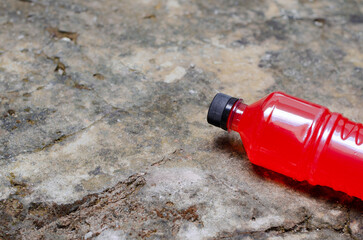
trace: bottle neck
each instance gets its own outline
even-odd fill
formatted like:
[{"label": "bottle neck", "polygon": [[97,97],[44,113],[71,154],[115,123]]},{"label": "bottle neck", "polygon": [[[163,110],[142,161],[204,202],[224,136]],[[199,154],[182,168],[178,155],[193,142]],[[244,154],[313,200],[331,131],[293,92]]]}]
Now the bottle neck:
[{"label": "bottle neck", "polygon": [[242,99],[239,99],[233,106],[229,115],[227,123],[227,128],[228,132],[233,131],[239,132],[240,121],[241,121],[243,113],[248,105],[244,104]]}]

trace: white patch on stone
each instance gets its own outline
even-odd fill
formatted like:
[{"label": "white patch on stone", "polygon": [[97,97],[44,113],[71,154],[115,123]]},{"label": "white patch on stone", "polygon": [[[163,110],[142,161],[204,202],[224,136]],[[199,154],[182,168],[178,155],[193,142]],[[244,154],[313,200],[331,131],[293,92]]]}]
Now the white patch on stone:
[{"label": "white patch on stone", "polygon": [[67,37],[65,37],[61,38],[62,41],[71,42],[71,39]]},{"label": "white patch on stone", "polygon": [[169,83],[171,83],[182,78],[186,73],[186,70],[182,67],[179,66],[175,68],[171,73],[166,76],[164,82]]},{"label": "white patch on stone", "polygon": [[58,69],[57,73],[60,75],[63,75],[64,73],[65,72],[61,69]]},{"label": "white patch on stone", "polygon": [[350,223],[350,227],[353,233],[354,232],[355,233],[359,231],[360,229],[360,224],[356,221],[355,220]]},{"label": "white patch on stone", "polygon": [[167,68],[173,66],[173,63],[169,61],[165,62],[160,65],[162,68]]},{"label": "white patch on stone", "polygon": [[93,233],[91,232],[89,232],[85,234],[84,239],[88,239],[92,237]]},{"label": "white patch on stone", "polygon": [[[89,132],[83,132],[81,136],[75,140],[72,144],[69,144],[63,148],[63,152],[66,154],[71,154],[75,152],[81,147],[85,147],[89,146],[89,144],[95,140],[89,136]],[[93,129],[93,126],[92,126],[88,129],[91,130]]]},{"label": "white patch on stone", "polygon": [[204,178],[201,173],[194,170],[195,169],[183,168],[172,168],[170,169],[162,169],[155,171],[146,176],[148,183],[156,189],[153,190],[160,191],[164,191],[168,189],[177,189],[186,188],[194,184],[199,184],[203,181],[204,183]]},{"label": "white patch on stone", "polygon": [[186,226],[182,227],[178,233],[177,238],[178,239],[183,240],[181,239],[200,240],[207,238],[208,237],[213,237],[213,234],[209,232],[208,233],[208,229],[202,228],[198,228],[192,223],[187,223]]},{"label": "white patch on stone", "polygon": [[126,239],[125,233],[121,230],[106,229],[99,235],[94,239],[97,240],[122,240]]},{"label": "white patch on stone", "polygon": [[218,37],[213,37],[212,39],[211,37],[211,42],[213,46],[215,46],[219,48],[226,48],[226,46],[222,44],[219,43],[219,41]]},{"label": "white patch on stone", "polygon": [[82,177],[85,178],[86,176],[81,175],[80,179],[75,179],[75,177],[71,175],[72,176],[61,176],[57,175],[59,176],[55,176],[48,181],[43,182],[38,186],[34,188],[34,193],[35,195],[40,197],[41,196],[45,198],[43,199],[49,199],[56,202],[63,203],[69,201],[69,197],[74,195],[74,186],[77,182],[79,183],[80,182]]},{"label": "white patch on stone", "polygon": [[267,215],[269,216],[257,218],[255,221],[252,221],[249,227],[254,230],[256,231],[260,231],[262,229],[266,229],[272,226],[279,225],[283,220],[284,219],[279,216],[275,215]]},{"label": "white patch on stone", "polygon": [[334,216],[335,217],[336,217],[340,216],[343,212],[340,210],[339,210],[334,209],[330,211],[330,214]]},{"label": "white patch on stone", "polygon": [[0,186],[0,200],[2,200],[8,197],[10,197],[8,196],[14,192],[14,189],[12,189],[6,186],[5,183],[7,183],[7,180],[9,179],[1,177],[0,180],[1,185]]},{"label": "white patch on stone", "polygon": [[176,0],[170,0],[168,1],[167,2],[167,8],[170,9],[175,9],[180,8],[180,5],[178,1]]}]

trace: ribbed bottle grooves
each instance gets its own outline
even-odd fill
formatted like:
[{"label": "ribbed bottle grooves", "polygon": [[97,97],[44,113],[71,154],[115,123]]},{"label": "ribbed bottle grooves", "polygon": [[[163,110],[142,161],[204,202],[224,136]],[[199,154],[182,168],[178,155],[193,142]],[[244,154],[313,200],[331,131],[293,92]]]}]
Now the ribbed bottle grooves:
[{"label": "ribbed bottle grooves", "polygon": [[[304,180],[308,180],[313,185],[312,174],[313,176],[315,162],[319,157],[323,149],[321,145],[321,140],[323,136],[326,127],[332,116],[328,109],[324,109],[319,120],[315,124],[315,128],[313,124],[309,131],[310,138],[305,143],[304,152],[304,156],[305,156],[301,162],[299,167],[301,170],[297,179],[301,181]],[[320,148],[319,149],[319,144],[320,144]]]},{"label": "ribbed bottle grooves", "polygon": [[357,123],[350,121],[346,118],[342,118],[344,119],[341,119],[343,127],[342,126],[341,136],[342,140],[346,140],[350,138],[354,138],[355,140],[355,142],[358,146],[362,144],[363,142],[363,126],[361,123]]}]

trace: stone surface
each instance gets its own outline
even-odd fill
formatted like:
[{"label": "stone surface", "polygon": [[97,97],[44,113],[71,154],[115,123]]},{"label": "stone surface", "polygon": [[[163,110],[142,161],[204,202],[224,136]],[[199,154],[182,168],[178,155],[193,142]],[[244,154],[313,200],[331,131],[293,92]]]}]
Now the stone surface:
[{"label": "stone surface", "polygon": [[361,239],[363,235],[363,202],[327,188],[301,183],[250,164],[238,135],[228,133],[207,124],[206,113],[212,97],[219,91],[243,98],[248,104],[277,89],[326,106],[356,121],[363,122],[361,104],[363,97],[363,1],[288,1],[184,0],[134,1],[102,0],[98,1],[2,0],[0,5],[0,239],[11,239],[257,239]]}]

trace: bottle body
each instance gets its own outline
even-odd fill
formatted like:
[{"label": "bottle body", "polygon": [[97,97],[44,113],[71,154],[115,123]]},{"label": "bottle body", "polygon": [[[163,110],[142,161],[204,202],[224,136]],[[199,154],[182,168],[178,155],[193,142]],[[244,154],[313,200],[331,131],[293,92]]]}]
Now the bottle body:
[{"label": "bottle body", "polygon": [[275,92],[253,104],[247,106],[240,101],[236,102],[231,111],[228,120],[227,129],[239,132],[250,160],[255,164],[288,176],[300,181],[306,180],[313,185],[319,185],[328,186],[336,190],[345,192],[350,195],[363,199],[363,152],[363,134],[362,125],[351,121],[336,113],[332,113],[325,107],[296,98],[280,92]]}]

